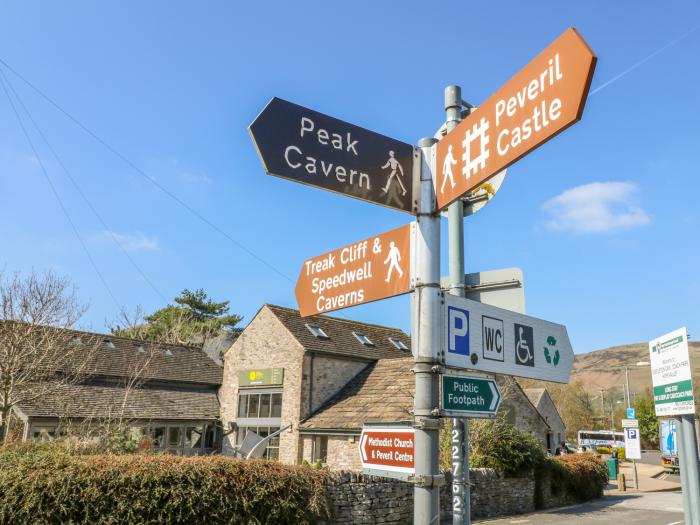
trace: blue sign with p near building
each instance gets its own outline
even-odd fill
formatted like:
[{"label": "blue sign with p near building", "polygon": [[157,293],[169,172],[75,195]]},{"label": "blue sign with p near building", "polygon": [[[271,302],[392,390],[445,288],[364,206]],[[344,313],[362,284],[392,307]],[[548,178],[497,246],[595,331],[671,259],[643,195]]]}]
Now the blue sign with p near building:
[{"label": "blue sign with p near building", "polygon": [[459,308],[452,306],[448,306],[448,352],[467,356],[470,354],[469,333],[469,311],[465,309]]}]

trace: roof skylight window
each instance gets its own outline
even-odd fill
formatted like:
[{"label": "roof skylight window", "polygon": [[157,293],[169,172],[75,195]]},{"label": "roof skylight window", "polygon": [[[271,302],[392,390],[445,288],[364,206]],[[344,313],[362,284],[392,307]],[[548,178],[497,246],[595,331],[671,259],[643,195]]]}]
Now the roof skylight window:
[{"label": "roof skylight window", "polygon": [[171,357],[173,356],[173,352],[169,349],[166,349],[164,352],[164,356],[167,357]]},{"label": "roof skylight window", "polygon": [[140,345],[139,345],[136,350],[137,352],[142,354],[146,353],[146,351],[144,347]]},{"label": "roof skylight window", "polygon": [[114,344],[111,339],[104,339],[103,342],[104,346],[109,349],[115,349],[116,347]]},{"label": "roof skylight window", "polygon": [[365,346],[369,347],[373,347],[375,346],[373,342],[364,334],[356,332],[353,332],[353,334],[358,340],[361,343]]},{"label": "roof skylight window", "polygon": [[307,323],[305,325],[310,332],[316,337],[320,339],[329,339],[329,337],[318,325],[314,324]]},{"label": "roof skylight window", "polygon": [[389,341],[398,349],[404,351],[406,351],[410,349],[400,340],[396,338],[390,337],[389,336]]}]

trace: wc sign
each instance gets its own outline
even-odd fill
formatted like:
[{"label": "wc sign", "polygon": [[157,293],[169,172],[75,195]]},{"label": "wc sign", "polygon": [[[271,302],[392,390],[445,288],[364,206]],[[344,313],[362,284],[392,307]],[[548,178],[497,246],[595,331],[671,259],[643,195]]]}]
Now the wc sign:
[{"label": "wc sign", "polygon": [[465,309],[450,306],[447,311],[448,315],[448,352],[451,353],[467,356],[470,354],[469,333],[469,311]]}]

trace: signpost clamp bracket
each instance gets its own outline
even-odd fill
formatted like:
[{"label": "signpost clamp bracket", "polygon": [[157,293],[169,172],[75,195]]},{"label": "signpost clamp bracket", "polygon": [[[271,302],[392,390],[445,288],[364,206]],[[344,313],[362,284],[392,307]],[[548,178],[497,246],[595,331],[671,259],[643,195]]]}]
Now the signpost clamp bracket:
[{"label": "signpost clamp bracket", "polygon": [[439,474],[435,475],[419,475],[409,476],[408,481],[413,484],[418,486],[431,488],[434,487],[439,487],[445,485],[445,478],[444,474]]},{"label": "signpost clamp bracket", "polygon": [[439,430],[443,428],[443,420],[435,417],[431,417],[436,410],[439,411],[439,408],[428,411],[428,414],[416,414],[416,419],[413,424],[413,428],[420,430]]}]

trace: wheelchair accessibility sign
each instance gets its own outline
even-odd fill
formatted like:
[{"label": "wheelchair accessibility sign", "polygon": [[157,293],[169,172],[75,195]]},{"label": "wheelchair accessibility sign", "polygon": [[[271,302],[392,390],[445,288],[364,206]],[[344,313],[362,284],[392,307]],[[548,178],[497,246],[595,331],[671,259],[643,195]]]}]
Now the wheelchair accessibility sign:
[{"label": "wheelchair accessibility sign", "polygon": [[453,295],[445,295],[442,317],[443,321],[441,354],[448,368],[471,370],[565,383],[569,381],[574,356],[565,326]]}]

